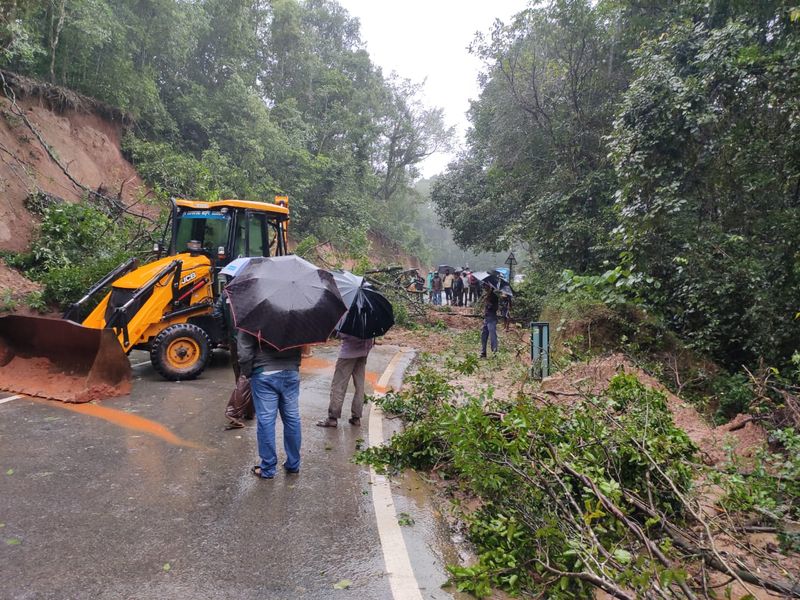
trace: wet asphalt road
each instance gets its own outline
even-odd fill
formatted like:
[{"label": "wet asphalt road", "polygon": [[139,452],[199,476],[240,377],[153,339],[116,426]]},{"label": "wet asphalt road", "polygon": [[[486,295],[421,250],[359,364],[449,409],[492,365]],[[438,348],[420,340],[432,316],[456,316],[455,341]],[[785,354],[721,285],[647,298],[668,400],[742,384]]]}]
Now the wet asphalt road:
[{"label": "wet asphalt road", "polygon": [[[325,415],[336,347],[320,347],[302,367],[303,465],[299,475],[278,474],[273,481],[257,480],[248,469],[257,461],[254,423],[244,429],[225,431],[224,409],[233,384],[232,372],[223,353],[196,382],[165,383],[146,363],[135,368],[132,395],[79,406],[22,397],[0,405],[0,598],[27,599],[250,599],[392,599],[377,528],[368,470],[349,461],[360,438],[368,439],[366,417],[360,429],[341,421],[337,430],[314,427],[314,422]],[[418,481],[407,478],[394,484],[396,510],[408,513],[417,523],[402,530],[423,598],[451,598],[440,586],[446,579],[440,556],[453,550],[442,540],[440,526]],[[372,390],[399,348],[379,345],[369,357],[368,391]],[[390,385],[397,385],[412,354],[401,356]],[[353,582],[349,590],[336,590],[333,585],[345,578]],[[132,364],[146,361],[146,355],[132,355]]]}]

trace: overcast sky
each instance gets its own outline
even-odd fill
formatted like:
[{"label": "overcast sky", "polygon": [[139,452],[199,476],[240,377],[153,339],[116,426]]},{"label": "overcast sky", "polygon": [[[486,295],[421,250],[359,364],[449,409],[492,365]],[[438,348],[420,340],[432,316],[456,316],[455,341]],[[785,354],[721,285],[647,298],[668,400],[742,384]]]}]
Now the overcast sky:
[{"label": "overcast sky", "polygon": [[[337,0],[353,16],[360,20],[362,37],[374,63],[382,67],[387,75],[392,72],[418,83],[425,80],[425,101],[430,106],[443,107],[447,124],[456,126],[460,144],[467,126],[466,112],[469,107],[469,99],[477,97],[479,90],[476,78],[481,66],[480,61],[468,53],[467,48],[477,31],[487,32],[496,18],[506,21],[513,15],[525,8],[527,0],[405,0],[401,2],[389,2],[385,0]],[[429,177],[443,171],[453,156],[440,153],[429,157],[422,166],[423,175]]]}]

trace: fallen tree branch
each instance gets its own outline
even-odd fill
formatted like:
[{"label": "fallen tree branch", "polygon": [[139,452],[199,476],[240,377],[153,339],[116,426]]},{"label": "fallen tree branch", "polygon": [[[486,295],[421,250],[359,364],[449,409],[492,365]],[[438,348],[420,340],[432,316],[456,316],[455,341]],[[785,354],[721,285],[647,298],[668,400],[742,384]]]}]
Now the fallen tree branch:
[{"label": "fallen tree branch", "polygon": [[586,572],[565,572],[556,569],[536,558],[536,562],[549,572],[560,577],[575,578],[585,581],[605,591],[614,597],[624,600],[634,600],[636,597],[628,593],[615,585],[611,582],[592,573]]},{"label": "fallen tree branch", "polygon": [[706,564],[721,572],[729,574],[733,578],[740,579],[768,590],[780,593],[790,597],[800,598],[800,584],[772,579],[760,576],[749,570],[731,566],[723,561],[711,550],[702,547],[697,543],[693,542],[687,534],[675,525],[662,513],[653,509],[640,499],[629,492],[623,490],[624,497],[640,510],[651,517],[659,519],[664,530],[678,547],[688,553],[702,557]]}]

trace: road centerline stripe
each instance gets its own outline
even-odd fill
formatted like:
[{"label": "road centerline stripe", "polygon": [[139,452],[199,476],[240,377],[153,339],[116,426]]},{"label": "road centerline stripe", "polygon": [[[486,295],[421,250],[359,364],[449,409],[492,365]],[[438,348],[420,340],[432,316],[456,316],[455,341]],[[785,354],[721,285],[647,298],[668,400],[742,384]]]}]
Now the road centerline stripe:
[{"label": "road centerline stripe", "polygon": [[[381,546],[393,597],[397,600],[422,600],[422,595],[415,577],[403,536],[398,521],[389,480],[384,476],[379,474],[371,466],[370,471],[373,502]],[[374,402],[370,407],[369,426],[369,446],[377,446],[384,442],[382,429],[383,412]],[[385,390],[404,352],[399,350],[388,364],[376,387]]]}]

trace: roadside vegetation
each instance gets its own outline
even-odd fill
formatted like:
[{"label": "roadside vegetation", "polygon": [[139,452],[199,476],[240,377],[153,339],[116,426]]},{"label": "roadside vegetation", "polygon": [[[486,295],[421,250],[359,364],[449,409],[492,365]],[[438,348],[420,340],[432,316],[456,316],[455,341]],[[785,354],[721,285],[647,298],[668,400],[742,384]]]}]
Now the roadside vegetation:
[{"label": "roadside vegetation", "polygon": [[[543,384],[530,377],[526,337],[515,328],[501,336],[501,352],[485,361],[477,358],[479,322],[459,313],[435,310],[410,334],[397,334],[396,342],[416,340],[418,347],[448,349],[423,355],[401,390],[373,400],[387,413],[401,417],[406,427],[384,446],[361,450],[356,459],[391,474],[410,467],[427,474],[448,504],[452,527],[463,530],[474,547],[474,560],[449,567],[452,586],[488,598],[497,589],[523,597],[592,598],[598,588],[615,597],[741,598],[762,596],[764,589],[788,597],[796,596],[800,510],[800,471],[797,423],[785,420],[775,411],[759,425],[757,441],[746,444],[706,420],[714,415],[686,408],[687,403],[637,365],[655,364],[662,347],[643,349],[636,345],[633,318],[573,294],[551,299],[544,310],[557,310],[567,316],[553,344],[556,375]],[[591,319],[596,328],[595,339],[589,344],[580,325]],[[800,385],[800,370],[786,373],[786,387]],[[608,360],[624,353],[636,359]],[[692,420],[687,434],[686,412]],[[634,336],[624,342],[623,331]]]}]

